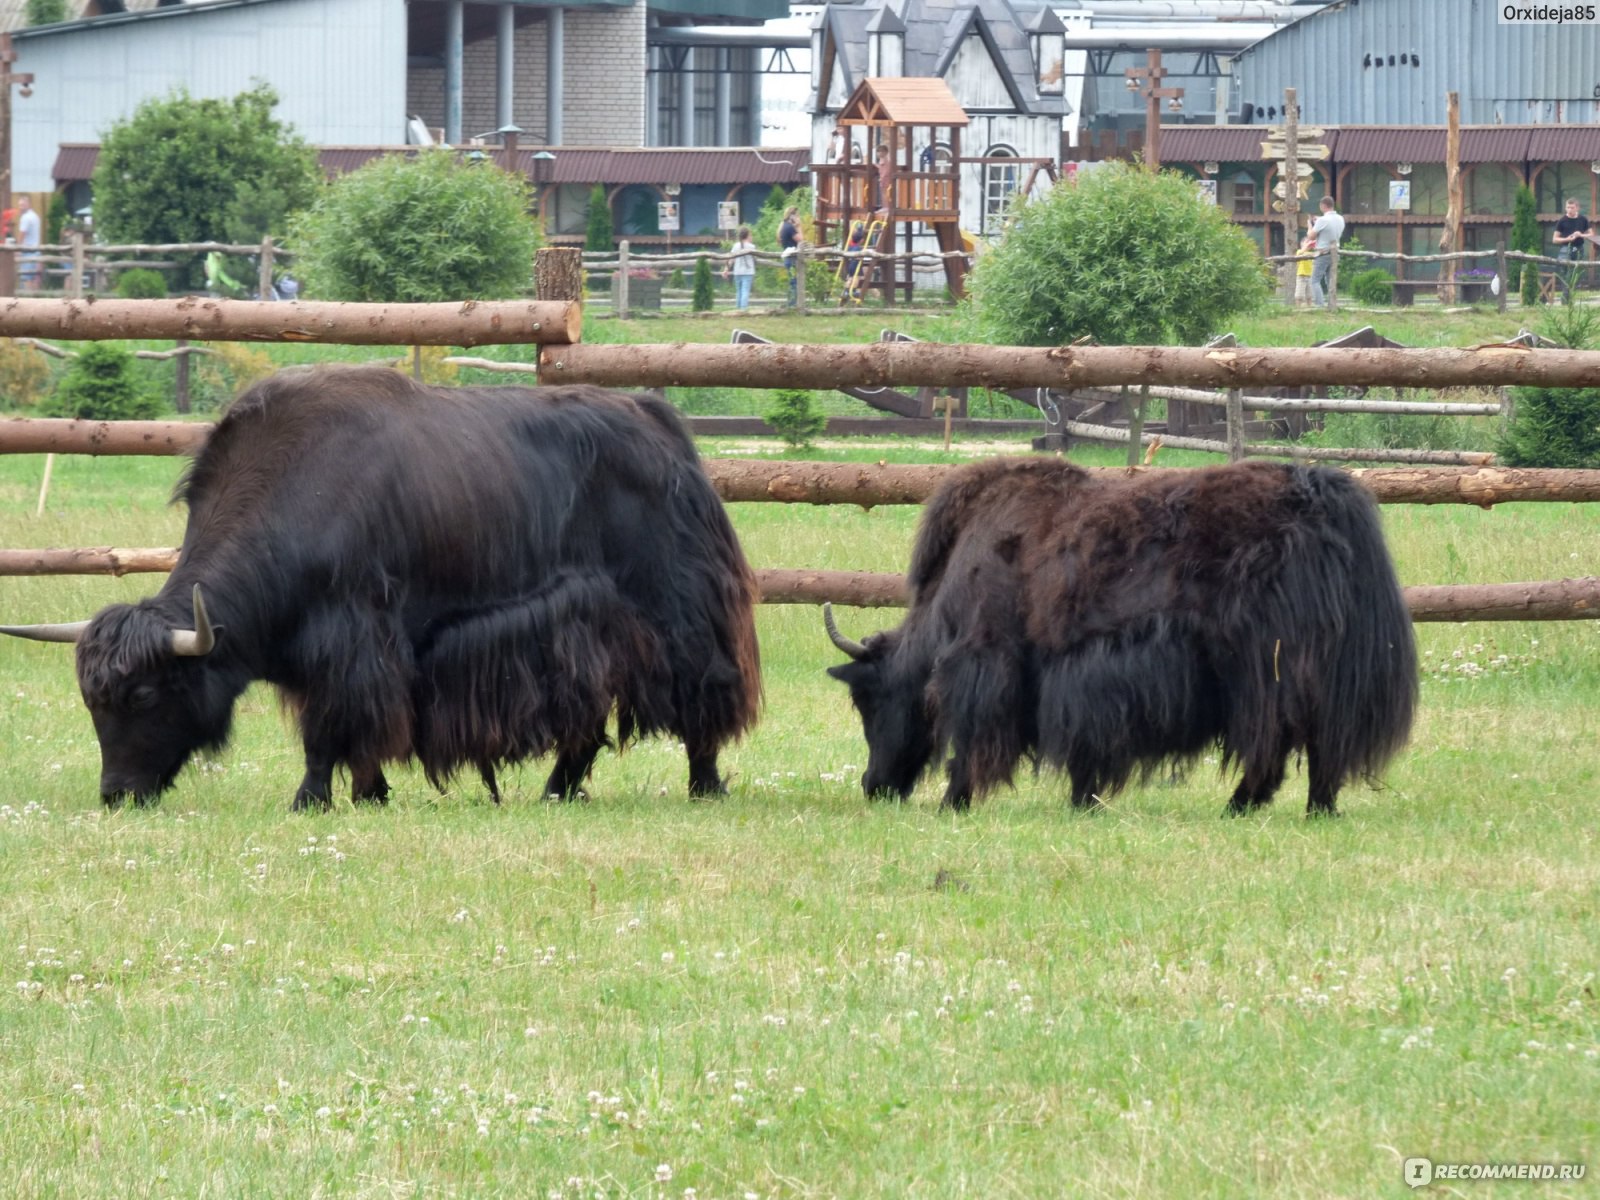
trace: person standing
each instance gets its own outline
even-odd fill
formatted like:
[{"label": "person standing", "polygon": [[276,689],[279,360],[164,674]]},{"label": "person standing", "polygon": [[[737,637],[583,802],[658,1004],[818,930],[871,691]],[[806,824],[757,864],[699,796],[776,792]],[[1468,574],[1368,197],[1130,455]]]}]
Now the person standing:
[{"label": "person standing", "polygon": [[1327,284],[1332,264],[1332,251],[1339,243],[1345,228],[1344,218],[1337,213],[1334,198],[1324,195],[1319,202],[1321,213],[1311,225],[1310,233],[1315,239],[1315,255],[1311,283],[1312,303],[1317,306],[1326,307],[1329,303]]},{"label": "person standing", "polygon": [[738,231],[736,244],[731,252],[731,272],[735,287],[735,307],[742,310],[748,308],[756,269],[755,246],[751,238],[751,232],[749,226],[741,226]]},{"label": "person standing", "polygon": [[778,232],[778,238],[788,283],[788,307],[796,307],[798,294],[797,263],[800,240],[800,233],[797,208],[791,207],[785,210]]},{"label": "person standing", "polygon": [[875,155],[878,181],[879,215],[886,219],[893,207],[896,169],[891,148],[888,143],[879,143]]},{"label": "person standing", "polygon": [[41,279],[41,263],[37,249],[41,243],[41,222],[38,213],[34,210],[29,195],[23,194],[17,197],[17,220],[18,244],[26,250],[32,248],[35,252],[22,254],[20,262],[20,279],[24,291],[39,291]]},{"label": "person standing", "polygon": [[1564,261],[1574,262],[1581,261],[1584,256],[1583,241],[1596,242],[1589,220],[1581,214],[1578,199],[1568,199],[1565,204],[1565,215],[1558,220],[1552,240],[1555,246],[1555,257]]},{"label": "person standing", "polygon": [[1315,236],[1309,232],[1309,226],[1308,231],[1299,246],[1299,253],[1304,256],[1299,259],[1296,264],[1295,294],[1294,301],[1296,307],[1307,307],[1312,303],[1311,284],[1315,247]]}]

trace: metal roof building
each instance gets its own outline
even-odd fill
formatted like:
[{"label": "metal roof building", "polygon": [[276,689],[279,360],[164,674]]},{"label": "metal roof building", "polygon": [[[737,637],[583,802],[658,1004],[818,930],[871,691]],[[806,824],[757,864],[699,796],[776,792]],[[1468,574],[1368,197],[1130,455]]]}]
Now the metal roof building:
[{"label": "metal roof building", "polygon": [[1501,5],[1491,0],[1340,0],[1254,43],[1232,58],[1233,85],[1245,122],[1264,123],[1280,120],[1286,86],[1296,88],[1301,120],[1318,124],[1414,125],[1446,122],[1446,92],[1459,92],[1463,124],[1600,123],[1600,25],[1502,24]]}]

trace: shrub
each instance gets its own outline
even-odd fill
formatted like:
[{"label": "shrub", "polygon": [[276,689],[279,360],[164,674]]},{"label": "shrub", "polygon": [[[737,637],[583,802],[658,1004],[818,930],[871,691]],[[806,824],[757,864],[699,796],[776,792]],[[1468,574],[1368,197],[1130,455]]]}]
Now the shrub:
[{"label": "shrub", "polygon": [[[259,241],[266,233],[282,234],[290,212],[311,202],[322,185],[314,149],[272,114],[279,98],[269,86],[263,84],[229,99],[191,97],[184,89],[140,104],[129,120],[118,122],[104,133],[93,181],[96,232],[111,242],[170,243]],[[200,255],[190,255],[183,262],[182,285],[194,288],[204,285]]]},{"label": "shrub", "polygon": [[1514,388],[1516,402],[1515,417],[1499,448],[1499,460],[1507,466],[1588,469],[1600,468],[1600,388]]},{"label": "shrub", "polygon": [[710,259],[702,255],[697,260],[694,273],[691,309],[697,312],[711,311],[715,306],[715,294],[713,274]]},{"label": "shrub", "polygon": [[1392,286],[1394,278],[1390,273],[1380,268],[1374,268],[1351,274],[1349,290],[1353,299],[1363,304],[1374,305],[1388,304],[1392,298]]},{"label": "shrub", "polygon": [[52,194],[46,210],[44,221],[44,242],[48,244],[60,244],[64,228],[71,216],[65,195],[59,191]]},{"label": "shrub", "polygon": [[308,292],[329,300],[407,303],[509,298],[530,288],[539,232],[529,213],[528,182],[488,162],[464,162],[448,149],[428,149],[413,157],[386,155],[335,181],[310,209],[298,215],[290,227],[298,275]]},{"label": "shrub", "polygon": [[[1541,231],[1538,224],[1536,199],[1532,190],[1525,185],[1519,185],[1514,195],[1513,216],[1508,249],[1530,254],[1539,254],[1543,244]],[[1530,274],[1537,275],[1536,264],[1526,264],[1516,260],[1510,260],[1507,265],[1508,285],[1512,291],[1521,291],[1525,266]],[[1522,293],[1526,302],[1526,292]]]},{"label": "shrub", "polygon": [[792,449],[803,449],[810,446],[815,436],[826,428],[826,417],[814,408],[812,394],[806,390],[784,389],[775,392],[773,405],[765,415],[766,421]]},{"label": "shrub", "polygon": [[1103,344],[1197,344],[1233,315],[1260,306],[1269,290],[1255,245],[1216,205],[1200,202],[1191,177],[1174,172],[1151,172],[1124,164],[1110,164],[1016,207],[1002,241],[978,261],[968,284],[978,339],[994,344],[1059,345],[1090,335]]},{"label": "shrub", "polygon": [[27,0],[26,9],[26,24],[31,27],[63,22],[70,19],[66,0]]},{"label": "shrub", "polygon": [[143,387],[137,373],[137,361],[129,351],[112,342],[89,343],[68,365],[44,409],[47,415],[95,421],[148,419],[159,414],[161,406],[157,398]]},{"label": "shrub", "polygon": [[118,276],[115,289],[118,296],[125,299],[154,299],[165,298],[168,294],[165,277],[159,271],[146,268],[133,268],[122,272]]},{"label": "shrub", "polygon": [[10,338],[0,339],[0,405],[9,408],[29,408],[36,405],[50,388],[52,371],[43,353],[30,347],[20,345]]},{"label": "shrub", "polygon": [[615,249],[613,223],[611,212],[604,187],[597,183],[592,189],[588,200],[585,250],[593,252],[610,253]]}]

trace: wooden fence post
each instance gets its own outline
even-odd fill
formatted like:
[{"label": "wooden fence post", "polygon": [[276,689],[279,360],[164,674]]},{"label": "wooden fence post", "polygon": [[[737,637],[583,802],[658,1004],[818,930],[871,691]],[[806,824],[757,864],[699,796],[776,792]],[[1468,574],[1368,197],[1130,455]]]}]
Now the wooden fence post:
[{"label": "wooden fence post", "polygon": [[543,300],[576,301],[583,297],[582,249],[575,247],[546,247],[537,250],[535,264],[536,299]]},{"label": "wooden fence post", "polygon": [[80,298],[83,294],[83,279],[85,268],[85,240],[83,232],[75,229],[69,232],[67,236],[70,249],[69,273],[66,285],[66,295],[70,298]]},{"label": "wooden fence post", "polygon": [[[190,354],[180,352],[175,363],[175,384],[174,403],[176,411],[182,414],[191,412],[190,391]],[[191,345],[187,339],[176,339],[175,348],[182,352]]]},{"label": "wooden fence post", "polygon": [[1243,402],[1242,389],[1228,389],[1226,408],[1226,437],[1230,462],[1240,462],[1245,456],[1245,439]]},{"label": "wooden fence post", "polygon": [[1336,243],[1330,248],[1330,266],[1327,287],[1329,312],[1336,311],[1338,306],[1338,277],[1340,253],[1338,244]]},{"label": "wooden fence post", "polygon": [[271,235],[266,235],[263,239],[260,249],[257,299],[262,300],[274,299],[274,249]]},{"label": "wooden fence post", "polygon": [[1508,276],[1508,266],[1506,256],[1506,246],[1504,240],[1499,240],[1496,245],[1497,311],[1502,314],[1506,312],[1507,306]]},{"label": "wooden fence post", "polygon": [[802,242],[796,252],[795,261],[797,296],[797,312],[804,314],[807,309],[806,265],[808,247]]},{"label": "wooden fence post", "polygon": [[629,315],[629,242],[625,239],[618,243],[618,266],[614,279],[613,300],[614,314],[621,319],[627,319]]}]

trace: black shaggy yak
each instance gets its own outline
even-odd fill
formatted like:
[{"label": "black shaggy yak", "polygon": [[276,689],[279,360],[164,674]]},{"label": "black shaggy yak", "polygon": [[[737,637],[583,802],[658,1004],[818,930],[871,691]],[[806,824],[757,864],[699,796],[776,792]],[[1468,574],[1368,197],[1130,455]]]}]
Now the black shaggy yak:
[{"label": "black shaggy yak", "polygon": [[1011,775],[1024,754],[1070,773],[1074,805],[1092,806],[1140,772],[1187,763],[1215,744],[1243,773],[1228,810],[1241,814],[1269,801],[1282,782],[1289,754],[1304,750],[1309,770],[1309,812],[1333,814],[1337,792],[1351,776],[1373,776],[1408,737],[1416,697],[1417,669],[1412,630],[1369,493],[1340,471],[1259,463],[1126,475],[1094,475],[1058,460],[998,460],[962,469],[931,498],[907,574],[913,603],[903,625],[858,643],[843,637],[825,610],[829,636],[854,660],[828,672],[849,685],[871,752],[863,781],[867,793],[908,795],[923,771],[947,744],[953,752],[943,804],[959,810]]},{"label": "black shaggy yak", "polygon": [[289,369],[245,391],[219,422],[177,489],[190,513],[178,564],[157,596],[74,625],[6,629],[24,636],[77,641],[78,677],[101,744],[103,799],[146,801],[169,786],[192,752],[226,742],[235,699],[253,679],[275,683],[298,715],[307,763],[294,807],[327,806],[335,767],[348,766],[356,800],[384,800],[383,764],[416,756],[436,784],[465,764],[480,767],[495,797],[494,765],[558,751],[546,791],[571,797],[590,771],[615,709],[620,740],[669,731],[686,743],[691,794],[720,792],[719,749],[754,723],[760,692],[754,577],[681,421],[663,400],[587,387],[442,389],[417,385],[393,370],[372,368]]}]

